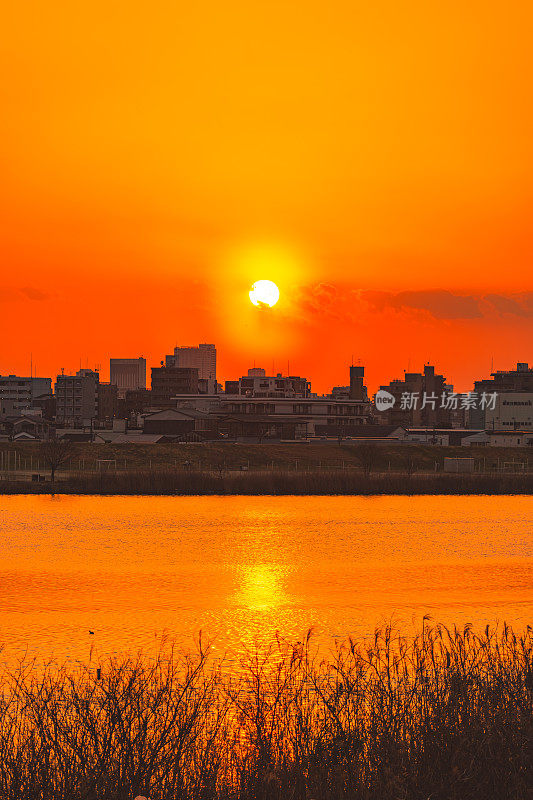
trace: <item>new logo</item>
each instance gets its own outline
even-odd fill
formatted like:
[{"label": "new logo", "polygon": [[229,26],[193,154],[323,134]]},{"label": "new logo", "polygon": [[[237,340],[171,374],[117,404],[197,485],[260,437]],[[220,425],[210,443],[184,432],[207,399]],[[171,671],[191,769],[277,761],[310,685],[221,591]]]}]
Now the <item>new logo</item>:
[{"label": "new logo", "polygon": [[376,408],[379,412],[385,411],[394,406],[395,402],[395,397],[390,393],[382,389],[381,389],[376,392],[374,400]]}]

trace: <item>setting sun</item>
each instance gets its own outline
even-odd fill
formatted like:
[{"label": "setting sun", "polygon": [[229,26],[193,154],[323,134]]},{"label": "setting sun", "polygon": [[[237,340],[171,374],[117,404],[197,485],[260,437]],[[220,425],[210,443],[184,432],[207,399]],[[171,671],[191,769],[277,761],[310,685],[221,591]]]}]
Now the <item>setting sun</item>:
[{"label": "setting sun", "polygon": [[273,282],[269,280],[259,280],[254,283],[249,293],[250,301],[256,306],[265,306],[272,307],[278,302],[280,294],[277,285]]}]

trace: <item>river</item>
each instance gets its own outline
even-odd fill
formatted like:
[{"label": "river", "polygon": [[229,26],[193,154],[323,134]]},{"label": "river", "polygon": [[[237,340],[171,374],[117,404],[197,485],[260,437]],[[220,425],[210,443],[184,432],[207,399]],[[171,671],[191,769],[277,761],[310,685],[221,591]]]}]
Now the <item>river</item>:
[{"label": "river", "polygon": [[0,643],[7,663],[24,652],[33,657],[85,662],[112,653],[151,652],[165,635],[180,646],[191,647],[199,630],[210,639],[214,654],[230,651],[230,661],[244,647],[271,642],[277,633],[295,642],[312,626],[318,643],[332,646],[335,639],[369,634],[381,623],[392,620],[405,631],[420,625],[424,614],[447,625],[471,622],[477,628],[504,620],[519,630],[533,622],[533,498],[524,496],[228,497],[148,497],[42,496],[0,496]]}]

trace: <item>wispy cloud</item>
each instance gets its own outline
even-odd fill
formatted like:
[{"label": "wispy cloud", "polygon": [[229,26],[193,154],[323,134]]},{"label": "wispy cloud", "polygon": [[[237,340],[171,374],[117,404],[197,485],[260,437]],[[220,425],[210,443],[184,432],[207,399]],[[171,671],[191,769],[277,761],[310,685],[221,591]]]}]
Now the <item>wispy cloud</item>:
[{"label": "wispy cloud", "polygon": [[511,294],[464,294],[441,289],[394,292],[371,290],[352,290],[344,286],[337,286],[331,283],[320,283],[301,288],[296,302],[304,313],[346,319],[353,319],[363,313],[369,313],[389,311],[403,314],[424,315],[437,320],[472,320],[495,316],[533,317],[533,292],[527,292]]},{"label": "wispy cloud", "polygon": [[300,308],[312,314],[335,312],[336,307],[342,303],[342,294],[333,284],[321,282],[317,284],[300,288],[297,299],[297,302]]},{"label": "wispy cloud", "polygon": [[409,309],[427,312],[436,319],[471,319],[478,318],[483,316],[480,304],[480,298],[474,296],[457,294],[444,290],[431,290],[429,291],[406,291],[395,293],[367,291],[361,292],[361,298],[375,308],[381,310],[388,307],[398,310]]},{"label": "wispy cloud", "polygon": [[0,302],[14,302],[28,300],[35,302],[41,302],[50,299],[51,295],[37,288],[29,286],[24,287],[4,287],[0,288]]},{"label": "wispy cloud", "polygon": [[484,296],[484,300],[492,306],[494,310],[501,314],[509,314],[522,317],[533,317],[533,292],[525,292],[511,295],[489,294]]},{"label": "wispy cloud", "polygon": [[33,301],[43,301],[49,299],[50,295],[44,292],[39,289],[29,286],[18,289],[24,296]]}]

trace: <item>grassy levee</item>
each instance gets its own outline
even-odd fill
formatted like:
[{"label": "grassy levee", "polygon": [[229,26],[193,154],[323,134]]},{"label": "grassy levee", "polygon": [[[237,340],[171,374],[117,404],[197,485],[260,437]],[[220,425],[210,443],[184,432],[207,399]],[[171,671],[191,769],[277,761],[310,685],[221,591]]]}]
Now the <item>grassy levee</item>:
[{"label": "grassy levee", "polygon": [[187,656],[168,649],[156,659],[110,659],[96,668],[59,668],[51,665],[39,671],[24,663],[13,673],[2,675],[3,697],[0,707],[0,796],[5,800],[132,800],[139,794],[158,800],[394,800],[531,800],[533,759],[532,665],[533,645],[531,629],[517,637],[506,627],[476,635],[467,627],[461,631],[425,626],[417,636],[406,639],[390,628],[379,630],[371,640],[345,642],[329,659],[318,660],[311,639],[292,645],[282,643],[244,656],[239,673],[228,678],[223,668],[210,662],[206,646]]},{"label": "grassy levee", "polygon": [[[247,444],[206,442],[199,444],[121,445],[90,443],[73,444],[68,461],[57,470],[55,483],[51,486],[50,473],[43,461],[38,443],[2,443],[0,452],[4,470],[0,472],[0,493],[67,493],[144,494],[364,494],[471,493],[484,494],[533,493],[533,464],[531,448],[439,447],[418,444],[402,445],[394,443],[375,446],[375,458],[370,475],[365,475],[365,465],[357,445],[345,442],[337,443]],[[474,474],[452,474],[443,472],[444,457],[474,458]],[[36,472],[46,479],[43,483],[30,481],[31,474]]]},{"label": "grassy levee", "polygon": [[[222,442],[188,443],[178,444],[166,443],[153,445],[135,444],[73,443],[68,465],[62,465],[58,472],[65,469],[85,472],[100,471],[99,461],[109,461],[119,471],[136,471],[182,469],[189,465],[197,471],[217,470],[221,467],[234,470],[246,465],[250,469],[299,470],[323,470],[360,467],[357,445],[344,440],[340,444],[333,441],[321,443],[269,443],[257,444]],[[408,458],[412,460],[412,469],[416,472],[442,470],[444,457],[472,457],[475,461],[476,472],[500,471],[503,465],[518,462],[526,467],[524,471],[533,470],[533,447],[445,447],[420,444],[401,444],[392,443],[376,445],[377,458],[374,468],[379,471],[404,472]],[[0,452],[4,454],[4,464],[12,468],[16,454],[21,467],[29,471],[47,471],[39,442],[2,442]]]},{"label": "grassy levee", "polygon": [[240,472],[221,471],[168,470],[140,471],[94,474],[79,474],[54,482],[35,483],[26,481],[0,481],[0,494],[49,493],[63,494],[116,495],[334,495],[425,494],[533,494],[533,474],[455,474],[443,473],[411,475],[398,473],[386,473],[367,476],[355,470],[336,470],[301,472],[293,471],[254,471]]}]

